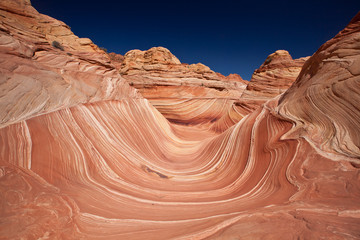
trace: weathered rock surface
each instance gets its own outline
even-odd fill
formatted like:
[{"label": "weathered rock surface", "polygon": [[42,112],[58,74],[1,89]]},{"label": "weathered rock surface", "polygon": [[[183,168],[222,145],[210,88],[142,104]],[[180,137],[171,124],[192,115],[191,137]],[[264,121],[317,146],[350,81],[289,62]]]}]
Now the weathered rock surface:
[{"label": "weathered rock surface", "polygon": [[[359,107],[360,13],[356,16],[346,29],[324,45],[308,60],[294,85],[283,96],[268,101],[222,133],[172,123],[122,79],[105,53],[95,47],[88,51],[63,43],[64,51],[52,47],[43,31],[38,32],[37,24],[59,24],[56,20],[40,15],[25,1],[1,1],[0,6],[1,27],[0,38],[1,66],[0,105],[2,124],[0,130],[0,239],[273,239],[360,239],[359,122]],[[35,92],[45,92],[47,97],[37,99]],[[40,41],[42,51],[31,51],[39,46]],[[40,23],[42,18],[51,19],[46,23]],[[171,56],[168,61],[177,62]]]},{"label": "weathered rock surface", "polygon": [[118,69],[120,69],[122,64],[124,60],[124,56],[120,55],[122,54],[117,54],[113,52],[112,52],[108,54],[109,58],[110,58],[113,65]]},{"label": "weathered rock surface", "polygon": [[295,122],[296,126],[288,135],[306,138],[310,142],[326,152],[341,153],[353,158],[359,158],[360,138],[360,113],[359,109],[360,97],[360,34],[359,29],[360,15],[358,14],[350,23],[347,27],[333,38],[324,44],[304,66],[297,80],[291,88],[282,96],[279,107],[280,113]]},{"label": "weathered rock surface", "polygon": [[[109,57],[88,39],[79,38],[73,34],[68,26],[61,22],[50,17],[40,14],[32,7],[28,1],[1,1],[0,6],[0,76],[1,80],[0,91],[0,127],[28,118],[57,110],[66,107],[74,106],[80,103],[117,99],[137,96],[136,91],[129,86],[120,76],[113,65],[111,65]],[[62,49],[54,47],[54,40]]]},{"label": "weathered rock surface", "polygon": [[284,50],[279,50],[274,53],[269,55],[265,61],[260,67],[260,68],[254,71],[251,81],[247,85],[246,89],[242,92],[241,97],[232,102],[232,106],[227,108],[230,109],[216,122],[211,127],[211,129],[216,131],[221,132],[240,121],[244,116],[248,115],[267,101],[285,92],[292,84],[296,79],[304,63],[309,57],[302,58],[293,60],[289,53]]},{"label": "weathered rock surface", "polygon": [[[146,51],[132,50],[125,54],[120,71],[121,75],[127,80],[129,84],[139,90],[142,95],[169,120],[177,123],[194,125],[199,124],[210,126],[227,114],[232,108],[234,101],[240,97],[247,84],[239,75],[233,74],[226,77],[213,71],[208,67],[200,63],[190,65],[181,63],[168,49],[161,47],[155,47]],[[231,125],[236,124],[233,121]]]},{"label": "weathered rock surface", "polygon": [[277,50],[276,52],[269,55],[266,59],[264,63],[258,69],[254,71],[250,82],[247,87],[247,94],[258,96],[263,96],[269,98],[274,97],[284,92],[291,86],[298,76],[305,62],[309,57],[300,58],[294,60],[288,52],[284,50]]},{"label": "weathered rock surface", "polygon": [[270,99],[278,95],[283,93],[291,86],[298,76],[305,62],[309,57],[300,58],[294,60],[288,52],[284,50],[278,50],[274,53],[270,54],[259,68],[255,70],[249,83],[246,89],[237,103],[237,105],[242,107],[238,110],[245,116]]}]

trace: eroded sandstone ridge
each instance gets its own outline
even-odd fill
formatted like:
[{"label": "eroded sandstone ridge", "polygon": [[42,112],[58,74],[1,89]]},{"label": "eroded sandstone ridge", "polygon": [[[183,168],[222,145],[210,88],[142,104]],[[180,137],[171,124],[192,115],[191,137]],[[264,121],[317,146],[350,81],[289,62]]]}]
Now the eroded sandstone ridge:
[{"label": "eroded sandstone ridge", "polygon": [[293,60],[289,52],[283,50],[278,50],[274,53],[270,54],[259,68],[255,70],[250,81],[245,90],[242,94],[240,99],[237,101],[237,105],[242,107],[241,112],[244,116],[248,114],[270,99],[283,93],[292,85],[298,76],[305,62],[310,57],[305,57]]},{"label": "eroded sandstone ridge", "polygon": [[74,106],[81,103],[120,99],[137,96],[136,90],[132,88],[120,77],[108,56],[87,38],[79,38],[72,33],[69,27],[62,22],[45,15],[41,15],[30,5],[30,1],[15,0],[1,1],[0,6],[1,13],[0,18],[1,25],[0,48],[1,91],[0,100],[0,127],[38,115],[50,112],[66,107]]},{"label": "eroded sandstone ridge", "polygon": [[[1,55],[0,110],[1,117],[0,140],[0,239],[256,239],[360,239],[360,178],[359,110],[360,13],[355,17],[348,26],[333,39],[324,44],[305,64],[298,78],[285,94],[269,100],[233,125],[217,132],[207,128],[174,124],[170,122],[129,84],[130,70],[122,78],[109,56],[88,40],[82,40],[73,35],[65,24],[36,12],[27,1],[0,1],[0,51]],[[132,84],[146,84],[145,78],[153,77],[157,70],[146,70],[144,75]],[[191,67],[180,63],[170,55],[176,71]],[[58,41],[64,49],[54,48],[53,41]]]},{"label": "eroded sandstone ridge", "polygon": [[248,82],[243,80],[238,74],[232,74],[227,77],[213,71],[208,67],[200,63],[190,65],[181,63],[168,49],[161,47],[155,47],[146,51],[132,50],[125,54],[120,70],[121,75],[127,80],[130,85],[135,87],[156,108],[169,120],[172,122],[189,125],[206,125],[210,128],[215,123],[224,116],[233,110],[233,103],[240,97]]},{"label": "eroded sandstone ridge", "polygon": [[267,97],[268,99],[278,95],[284,92],[291,86],[298,76],[305,62],[309,57],[300,58],[294,60],[288,52],[284,50],[277,50],[276,52],[271,54],[267,57],[265,61],[259,68],[255,70],[253,74],[250,82],[247,87],[247,94],[250,95]]},{"label": "eroded sandstone ridge", "polygon": [[132,86],[139,90],[141,94],[171,122],[180,124],[205,126],[214,131],[221,132],[240,121],[245,116],[253,111],[268,100],[286,91],[295,80],[308,57],[293,60],[289,53],[284,50],[279,50],[269,56],[261,66],[254,73],[250,82],[244,81],[238,74],[231,74],[226,77],[213,71],[208,67],[200,63],[190,65],[181,63],[168,49],[161,47],[155,47],[146,51],[132,50],[123,56],[110,53],[113,64],[117,66],[121,74],[128,82]]}]

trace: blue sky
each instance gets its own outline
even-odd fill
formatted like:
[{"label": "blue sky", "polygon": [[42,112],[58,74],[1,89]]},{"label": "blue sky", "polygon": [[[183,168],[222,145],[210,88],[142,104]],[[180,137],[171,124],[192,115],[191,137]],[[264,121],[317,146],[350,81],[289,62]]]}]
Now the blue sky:
[{"label": "blue sky", "polygon": [[113,1],[65,0],[59,1],[31,0],[32,4],[39,12],[63,21],[70,26],[73,32],[80,37],[88,37],[99,46],[107,48],[109,52],[124,54],[128,51],[134,49],[146,50],[155,46],[162,46],[167,48],[184,63],[203,63],[215,71],[227,75],[231,73],[238,73],[245,79],[250,80],[253,71],[261,65],[268,55],[279,49],[287,49],[294,58],[312,55],[323,43],[331,38],[344,28],[360,9],[360,0],[324,1],[309,0],[297,1],[189,1],[185,0],[181,1]]}]

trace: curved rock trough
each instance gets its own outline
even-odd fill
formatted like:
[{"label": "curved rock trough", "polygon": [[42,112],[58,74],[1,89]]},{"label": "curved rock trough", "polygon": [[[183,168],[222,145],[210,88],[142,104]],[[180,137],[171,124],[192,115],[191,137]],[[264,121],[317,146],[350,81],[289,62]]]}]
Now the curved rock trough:
[{"label": "curved rock trough", "polygon": [[[225,77],[215,73],[202,64],[194,65],[181,64],[167,49],[157,48],[129,53],[117,62],[89,40],[76,37],[64,23],[39,13],[25,0],[0,2],[0,122],[0,239],[349,239],[360,239],[360,91],[360,14],[356,16],[343,31],[327,42],[306,62],[302,61],[295,73],[265,93],[267,99],[246,109],[241,103],[244,89],[249,93],[261,87],[261,74],[272,69],[290,68],[280,60],[290,56],[280,51],[274,53],[274,66],[263,66],[253,74],[256,80],[247,86],[239,76]],[[184,94],[175,96],[174,86]],[[53,45],[56,40],[62,48]],[[284,82],[295,81],[292,85]],[[263,82],[271,82],[268,77]]]}]

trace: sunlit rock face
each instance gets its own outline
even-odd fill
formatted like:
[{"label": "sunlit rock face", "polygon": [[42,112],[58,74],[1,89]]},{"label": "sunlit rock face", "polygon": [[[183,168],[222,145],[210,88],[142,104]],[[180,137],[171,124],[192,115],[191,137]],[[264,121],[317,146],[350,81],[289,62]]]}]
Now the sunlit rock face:
[{"label": "sunlit rock face", "polygon": [[[120,71],[121,75],[127,80],[129,84],[137,89],[159,111],[169,120],[175,123],[189,125],[199,125],[211,129],[214,124],[233,111],[233,103],[240,97],[248,82],[243,80],[238,74],[232,74],[227,77],[213,71],[208,67],[200,63],[190,65],[181,63],[168,49],[161,47],[155,47],[146,51],[132,50],[125,54]],[[241,119],[241,117],[229,122],[226,128],[233,125]]]},{"label": "sunlit rock face", "polygon": [[249,114],[269,100],[285,92],[292,84],[296,79],[299,74],[304,63],[310,57],[301,58],[293,60],[289,53],[284,50],[279,50],[274,53],[269,55],[265,61],[260,67],[259,69],[255,70],[251,80],[247,85],[246,89],[242,92],[241,97],[233,101],[229,111],[224,114],[219,121],[215,122],[211,127],[211,129],[218,132],[222,132],[239,121],[245,116]]},{"label": "sunlit rock face", "polygon": [[118,69],[120,69],[124,60],[124,56],[120,55],[122,54],[117,54],[113,52],[109,53],[108,55],[111,60],[111,63]]},{"label": "sunlit rock face", "polygon": [[309,57],[300,58],[294,60],[288,52],[284,50],[278,50],[274,53],[270,54],[259,68],[255,70],[250,81],[241,97],[237,102],[237,106],[240,106],[239,111],[244,115],[248,114],[270,99],[285,92],[294,82],[299,74],[305,62]]},{"label": "sunlit rock face", "polygon": [[359,23],[360,17],[359,13],[350,23],[347,27],[333,38],[324,44],[304,66],[296,82],[291,87],[282,97],[279,107],[280,113],[295,122],[296,127],[288,135],[305,138],[322,150],[336,154],[340,153],[353,158],[359,158],[360,137],[360,114],[359,110],[360,96],[360,42]]},{"label": "sunlit rock face", "polygon": [[[48,40],[46,31],[37,29],[51,29],[50,24],[63,24],[38,13],[25,1],[2,1],[0,5],[1,29],[0,41],[1,63],[0,103],[2,124],[0,130],[0,239],[360,239],[360,230],[359,127],[359,69],[360,15],[354,18],[347,28],[320,48],[307,62],[293,86],[283,95],[270,100],[221,133],[209,129],[171,123],[151,103],[136,92],[120,75],[105,53],[95,46],[86,51],[63,41],[64,51],[53,47]],[[39,91],[48,95],[39,98]],[[78,39],[73,35],[68,39]]]},{"label": "sunlit rock face", "polygon": [[247,87],[247,91],[244,95],[248,94],[251,95],[262,96],[266,97],[271,98],[280,94],[284,92],[291,86],[298,76],[301,69],[305,62],[309,57],[301,58],[294,60],[288,52],[284,50],[277,50],[276,52],[269,55],[266,59],[264,63],[256,70],[254,72],[251,80]]},{"label": "sunlit rock face", "polygon": [[138,95],[117,72],[116,68],[111,64],[108,56],[88,39],[75,36],[67,25],[50,17],[40,14],[26,1],[11,1],[0,2],[0,22],[0,74],[1,82],[0,109],[0,127],[38,115],[54,111],[66,107],[74,106],[80,103],[119,99],[130,96],[134,98]]}]

